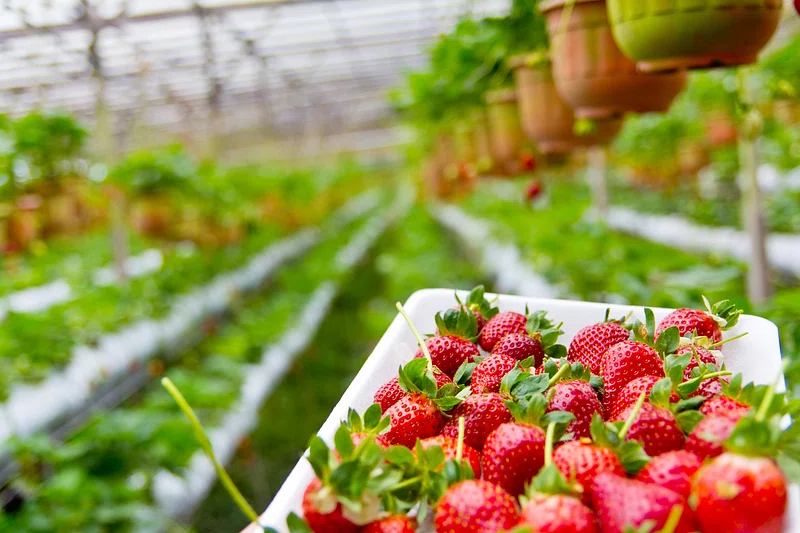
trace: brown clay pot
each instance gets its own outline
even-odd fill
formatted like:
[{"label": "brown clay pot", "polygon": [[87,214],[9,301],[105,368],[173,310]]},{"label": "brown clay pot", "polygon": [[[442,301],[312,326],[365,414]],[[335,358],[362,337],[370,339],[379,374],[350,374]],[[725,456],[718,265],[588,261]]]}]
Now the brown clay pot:
[{"label": "brown clay pot", "polygon": [[44,222],[44,231],[46,235],[71,234],[77,233],[81,229],[82,223],[80,208],[75,196],[68,192],[62,192],[46,198],[43,200]]},{"label": "brown clay pot", "polygon": [[736,125],[734,120],[728,112],[720,111],[709,113],[706,119],[706,136],[710,146],[717,148],[731,145],[737,142],[738,137]]},{"label": "brown clay pot", "polygon": [[686,85],[686,72],[660,74],[644,74],[637,71],[636,64],[622,53],[615,42],[608,19],[605,0],[576,0],[566,27],[562,34],[562,14],[567,0],[549,0],[541,4],[541,10],[545,14],[552,44],[553,73],[558,91],[575,112],[576,117],[598,119],[621,115],[627,112],[658,112],[667,110],[674,99]]},{"label": "brown clay pot", "polygon": [[502,89],[489,92],[484,96],[488,105],[487,109],[491,147],[496,173],[504,175],[516,175],[520,170],[519,158],[524,142],[525,137],[520,120],[516,95],[514,89]]},{"label": "brown clay pot", "polygon": [[8,220],[8,240],[18,249],[24,249],[39,238],[41,234],[40,213],[42,202],[41,198],[37,195],[26,195],[21,197],[17,200],[15,208],[12,212]]}]

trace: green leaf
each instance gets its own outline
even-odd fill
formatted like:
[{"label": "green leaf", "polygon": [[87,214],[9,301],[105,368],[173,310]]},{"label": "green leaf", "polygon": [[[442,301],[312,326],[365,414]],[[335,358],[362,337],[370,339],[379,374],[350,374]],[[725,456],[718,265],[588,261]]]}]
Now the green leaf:
[{"label": "green leaf", "polygon": [[680,334],[678,328],[673,326],[668,328],[660,333],[655,343],[655,348],[657,352],[663,356],[674,353],[678,348],[680,344]]},{"label": "green leaf", "polygon": [[313,532],[306,522],[294,513],[290,513],[290,514],[287,518],[287,525],[290,533],[313,533]]},{"label": "green leaf", "polygon": [[379,424],[382,418],[381,407],[379,403],[375,403],[368,407],[363,416],[364,428],[370,430],[376,428]]},{"label": "green leaf", "polygon": [[353,454],[355,450],[350,432],[346,426],[343,423],[337,430],[334,436],[334,441],[335,447],[343,461],[347,461]]},{"label": "green leaf", "polygon": [[672,392],[672,381],[668,378],[664,378],[655,383],[650,394],[650,403],[657,406],[669,408],[670,404],[670,400]]},{"label": "green leaf", "polygon": [[676,420],[678,425],[685,434],[690,434],[696,426],[704,417],[704,415],[698,411],[691,410],[681,412],[676,415]]},{"label": "green leaf", "polygon": [[317,436],[314,436],[310,442],[308,459],[315,473],[320,480],[324,480],[329,470],[329,449],[325,442]]},{"label": "green leaf", "polygon": [[413,452],[404,446],[392,446],[385,451],[385,459],[390,463],[400,466],[407,466],[412,464],[416,461],[416,457]]},{"label": "green leaf", "polygon": [[645,452],[640,443],[633,441],[626,441],[617,446],[615,450],[625,471],[630,475],[635,475],[650,462],[651,458]]}]

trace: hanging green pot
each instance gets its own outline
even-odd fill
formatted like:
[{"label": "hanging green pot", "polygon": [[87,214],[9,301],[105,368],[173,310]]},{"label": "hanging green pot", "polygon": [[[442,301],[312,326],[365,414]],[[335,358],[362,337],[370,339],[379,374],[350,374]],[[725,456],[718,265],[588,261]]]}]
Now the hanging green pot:
[{"label": "hanging green pot", "polygon": [[607,16],[605,0],[547,0],[539,7],[545,15],[551,40],[551,53],[555,83],[560,94],[573,109],[577,118],[600,119],[621,115],[627,112],[641,113],[666,111],[674,99],[685,86],[687,77],[684,72],[654,75],[638,72],[635,64],[620,51],[613,37]]},{"label": "hanging green pot", "polygon": [[608,14],[616,42],[627,56],[638,63],[638,67],[645,72],[656,72],[680,69],[749,64],[756,61],[758,53],[767,43],[778,27],[782,11],[782,0],[607,0]]},{"label": "hanging green pot", "polygon": [[491,147],[497,171],[506,175],[513,175],[518,173],[520,169],[519,159],[525,139],[520,120],[516,95],[514,89],[500,89],[485,93],[485,99],[488,105],[487,111],[489,124]]}]

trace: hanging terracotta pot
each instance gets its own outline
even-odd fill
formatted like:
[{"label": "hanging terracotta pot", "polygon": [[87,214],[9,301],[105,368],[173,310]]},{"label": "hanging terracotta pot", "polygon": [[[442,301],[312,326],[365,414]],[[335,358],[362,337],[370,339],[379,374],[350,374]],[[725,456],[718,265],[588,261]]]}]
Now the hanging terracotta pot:
[{"label": "hanging terracotta pot", "polygon": [[645,72],[655,72],[691,68],[702,68],[748,64],[756,61],[758,53],[767,43],[778,27],[782,11],[783,0],[608,0],[608,14],[616,41],[621,49],[628,57],[637,62],[640,69]]},{"label": "hanging terracotta pot", "polygon": [[530,56],[515,56],[510,63],[514,72],[522,125],[526,134],[542,154],[566,154],[579,147],[608,144],[615,137],[622,127],[622,121],[617,119],[597,121],[595,130],[587,135],[579,136],[575,134],[575,118],[572,109],[561,97],[555,87],[549,62],[537,61],[531,65]]},{"label": "hanging terracotta pot", "polygon": [[74,195],[68,192],[60,192],[52,196],[45,198],[43,203],[44,219],[44,230],[46,235],[71,234],[77,233],[80,229],[82,224],[80,208]]},{"label": "hanging terracotta pot", "polygon": [[492,153],[496,172],[503,175],[516,175],[520,169],[519,158],[524,142],[524,134],[520,121],[516,95],[514,89],[500,89],[486,93],[485,98],[488,105],[487,109]]},{"label": "hanging terracotta pot", "polygon": [[[540,7],[545,14],[552,43],[553,74],[558,91],[567,103],[574,109],[576,117],[596,119],[620,115],[630,111],[640,113],[666,111],[674,99],[685,86],[687,77],[684,72],[654,75],[637,72],[635,64],[621,52],[613,38],[606,11],[605,0],[547,0]],[[564,8],[573,1],[573,9]],[[563,17],[568,17],[567,23],[562,25]]]},{"label": "hanging terracotta pot", "polygon": [[130,221],[134,230],[140,234],[158,238],[164,238],[169,236],[170,231],[173,220],[171,203],[168,198],[155,195],[136,199],[131,208],[130,217]]},{"label": "hanging terracotta pot", "polygon": [[40,237],[41,233],[40,224],[40,212],[42,201],[38,195],[31,194],[20,197],[17,201],[14,209],[8,221],[8,234],[9,240],[15,249],[22,250],[26,248]]}]

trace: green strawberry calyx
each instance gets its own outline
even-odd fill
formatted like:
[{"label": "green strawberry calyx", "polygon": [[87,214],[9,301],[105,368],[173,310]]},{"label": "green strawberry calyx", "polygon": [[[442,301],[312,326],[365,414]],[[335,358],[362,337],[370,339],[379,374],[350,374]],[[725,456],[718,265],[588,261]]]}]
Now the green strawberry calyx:
[{"label": "green strawberry calyx", "polygon": [[483,285],[478,285],[471,290],[466,300],[463,304],[457,293],[455,296],[456,300],[461,308],[462,305],[471,311],[478,311],[483,317],[487,321],[499,313],[499,308],[495,307],[492,302],[486,299],[485,294],[485,289]]},{"label": "green strawberry calyx", "polygon": [[546,427],[552,423],[558,424],[560,438],[567,426],[575,418],[572,413],[560,411],[547,412],[549,401],[544,393],[550,388],[555,381],[547,374],[532,375],[517,368],[507,374],[501,382],[500,393],[506,397],[504,401],[515,420],[524,424],[542,427]]},{"label": "green strawberry calyx", "polygon": [[738,322],[739,318],[744,311],[738,308],[728,300],[724,300],[717,302],[712,305],[706,297],[702,296],[705,308],[709,315],[715,320],[722,330],[727,330],[733,328]]},{"label": "green strawberry calyx", "polygon": [[583,490],[579,484],[575,483],[570,483],[553,462],[552,458],[554,443],[557,439],[558,431],[558,423],[552,422],[547,427],[546,435],[545,454],[545,465],[539,473],[532,480],[528,490],[527,495],[523,497],[522,505],[524,506],[527,502],[523,501],[532,497],[536,493],[552,495],[568,495],[577,497],[581,497]]},{"label": "green strawberry calyx", "polygon": [[567,352],[567,348],[563,345],[557,343],[559,337],[565,333],[561,328],[564,323],[556,324],[548,318],[546,311],[542,310],[528,314],[526,329],[528,333],[531,337],[540,341],[546,355],[552,358],[562,358],[566,356]]},{"label": "green strawberry calyx", "polygon": [[591,373],[592,371],[579,362],[572,363],[565,359],[546,359],[543,365],[544,373],[550,377],[550,387],[560,382],[575,380],[580,380],[588,382],[599,395],[603,395],[603,381],[601,377]]},{"label": "green strawberry calyx", "polygon": [[633,312],[631,311],[626,315],[620,318],[610,318],[611,310],[610,308],[607,308],[605,313],[604,320],[600,323],[615,323],[620,325],[629,330],[633,329],[633,324],[631,324],[627,321],[631,318]]},{"label": "green strawberry calyx", "polygon": [[657,339],[655,338],[656,326],[655,315],[651,309],[645,307],[645,324],[637,320],[632,329],[634,337],[634,340],[648,345],[655,349],[658,354],[663,358],[675,352],[680,347],[681,337],[678,328],[674,326],[667,328],[659,334]]},{"label": "green strawberry calyx", "polygon": [[474,342],[478,335],[478,324],[477,319],[473,312],[462,305],[457,309],[449,309],[443,313],[437,313],[435,319],[439,335],[451,335],[463,338]]},{"label": "green strawberry calyx", "polygon": [[444,412],[450,411],[460,403],[469,393],[469,388],[459,386],[453,383],[448,383],[439,388],[434,373],[440,372],[437,367],[430,367],[425,359],[414,359],[398,369],[398,381],[401,388],[409,393],[418,393],[423,394],[429,398]]}]

